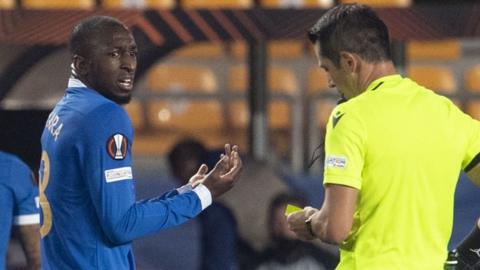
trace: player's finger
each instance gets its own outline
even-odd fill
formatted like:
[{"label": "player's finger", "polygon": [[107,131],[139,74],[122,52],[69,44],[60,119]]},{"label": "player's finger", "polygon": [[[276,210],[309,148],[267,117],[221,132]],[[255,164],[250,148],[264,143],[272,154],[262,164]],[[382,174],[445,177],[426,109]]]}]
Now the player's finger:
[{"label": "player's finger", "polygon": [[233,152],[233,158],[232,156],[233,161],[233,165],[228,172],[223,175],[223,177],[232,177],[236,178],[237,176],[240,172],[243,166],[242,160],[240,158],[238,152]]},{"label": "player's finger", "polygon": [[231,148],[230,144],[226,143],[224,149],[225,147],[225,155],[230,156],[231,154]]},{"label": "player's finger", "polygon": [[[217,173],[215,174],[221,173],[227,169],[228,165],[228,158],[223,154],[221,154],[219,159],[210,173]],[[226,162],[227,164],[225,164]]]},{"label": "player's finger", "polygon": [[206,174],[208,171],[208,166],[206,164],[202,164],[199,168],[197,172],[197,174],[202,175]]},{"label": "player's finger", "polygon": [[[233,145],[231,154],[232,152],[231,156],[233,156],[233,152],[237,152],[238,154],[239,150],[238,152],[238,147],[237,145]],[[234,160],[232,157],[230,160],[230,168],[234,166]]]}]

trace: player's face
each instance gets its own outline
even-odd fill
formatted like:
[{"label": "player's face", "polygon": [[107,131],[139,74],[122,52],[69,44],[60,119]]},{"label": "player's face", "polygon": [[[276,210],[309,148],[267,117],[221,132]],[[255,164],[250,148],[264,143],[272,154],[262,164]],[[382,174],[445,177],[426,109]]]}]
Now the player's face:
[{"label": "player's face", "polygon": [[89,86],[108,98],[119,104],[125,104],[130,101],[133,88],[133,84],[137,63],[137,47],[134,39],[130,32],[124,27],[120,26],[116,26],[104,29],[92,47],[90,56],[88,78]]},{"label": "player's face", "polygon": [[333,61],[328,58],[321,55],[321,48],[319,43],[317,42],[314,46],[315,53],[318,61],[318,65],[326,71],[328,78],[328,83],[330,88],[336,88],[339,93],[344,99],[348,99],[355,96],[355,92],[353,85],[354,85],[348,72],[343,66],[341,62],[339,66],[335,65]]}]

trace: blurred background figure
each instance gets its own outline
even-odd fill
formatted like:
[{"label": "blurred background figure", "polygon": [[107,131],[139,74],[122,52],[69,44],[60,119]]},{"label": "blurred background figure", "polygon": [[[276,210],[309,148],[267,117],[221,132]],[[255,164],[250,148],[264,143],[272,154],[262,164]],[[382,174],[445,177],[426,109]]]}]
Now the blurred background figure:
[{"label": "blurred background figure", "polygon": [[[200,240],[200,260],[201,270],[231,270],[238,269],[238,264],[236,252],[238,237],[237,226],[236,221],[231,211],[225,205],[215,200],[211,205],[198,216],[201,237]],[[180,185],[186,184],[201,164],[206,164],[209,168],[213,168],[215,160],[214,156],[211,163],[209,159],[209,154],[205,147],[198,141],[194,139],[184,139],[174,146],[168,155],[169,164],[173,175]]]},{"label": "blurred background figure", "polygon": [[257,270],[323,270],[334,269],[338,262],[338,257],[328,250],[309,242],[300,241],[293,232],[289,230],[285,214],[285,210],[288,203],[303,208],[306,204],[305,199],[298,195],[286,193],[280,193],[271,201],[267,216],[267,224],[270,238],[267,246],[260,256]]},{"label": "blurred background figure", "polygon": [[[34,176],[27,165],[18,158],[16,156],[0,151],[0,230],[0,269],[5,269],[6,265],[5,261],[11,230],[13,225],[18,236],[28,264],[28,269],[40,269],[40,243],[39,225],[40,219],[38,205],[38,190],[34,183]],[[11,254],[11,259],[15,260],[17,255]]]}]

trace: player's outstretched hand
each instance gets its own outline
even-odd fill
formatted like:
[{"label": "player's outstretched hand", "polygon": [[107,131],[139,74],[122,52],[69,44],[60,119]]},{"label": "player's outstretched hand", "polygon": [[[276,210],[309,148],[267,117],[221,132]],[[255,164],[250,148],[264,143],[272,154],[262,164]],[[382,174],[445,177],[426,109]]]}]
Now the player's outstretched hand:
[{"label": "player's outstretched hand", "polygon": [[287,220],[288,224],[290,230],[294,232],[300,240],[312,240],[316,238],[311,232],[306,223],[309,218],[319,210],[312,207],[305,207],[304,209],[292,213],[287,216]]},{"label": "player's outstretched hand", "polygon": [[199,184],[202,183],[205,178],[206,178],[208,170],[208,166],[204,164],[202,164],[199,168],[196,174],[194,175],[190,178],[188,183],[192,185],[193,189],[194,188]]},{"label": "player's outstretched hand", "polygon": [[232,188],[236,182],[239,178],[243,165],[240,157],[238,151],[238,146],[234,145],[232,148],[229,144],[225,144],[225,153],[221,155],[220,159],[215,166],[206,176],[202,182],[210,191],[213,198],[217,198]]}]

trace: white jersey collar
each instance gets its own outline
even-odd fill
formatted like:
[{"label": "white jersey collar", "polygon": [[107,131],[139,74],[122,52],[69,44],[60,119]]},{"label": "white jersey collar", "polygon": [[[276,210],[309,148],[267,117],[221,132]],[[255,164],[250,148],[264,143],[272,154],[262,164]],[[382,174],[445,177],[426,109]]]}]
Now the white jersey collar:
[{"label": "white jersey collar", "polygon": [[68,85],[69,88],[88,88],[83,82],[78,79],[74,78],[69,78]]}]

